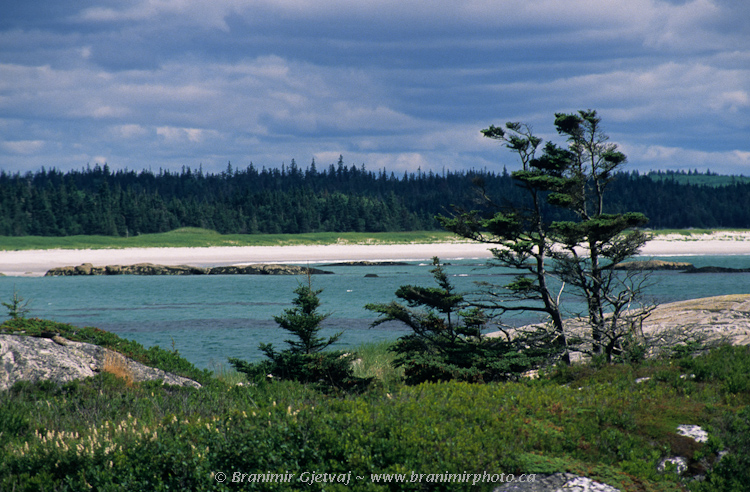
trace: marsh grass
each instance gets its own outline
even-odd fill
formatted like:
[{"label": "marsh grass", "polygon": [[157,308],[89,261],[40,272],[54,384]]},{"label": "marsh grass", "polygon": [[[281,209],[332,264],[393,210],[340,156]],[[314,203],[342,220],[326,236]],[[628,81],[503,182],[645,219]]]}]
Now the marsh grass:
[{"label": "marsh grass", "polygon": [[363,343],[353,350],[357,355],[357,359],[353,362],[354,376],[362,378],[374,378],[387,388],[392,388],[398,384],[403,378],[403,369],[393,367],[393,361],[396,355],[390,350],[393,345],[393,341]]},{"label": "marsh grass", "polygon": [[154,234],[146,234],[124,238],[111,236],[81,236],[47,237],[32,236],[12,237],[6,236],[0,237],[0,249],[8,251],[50,249],[114,249],[160,247],[158,248],[241,246],[267,246],[337,244],[395,244],[453,242],[465,241],[452,234],[444,231],[420,231],[377,233],[338,233],[334,232],[299,234],[221,234],[212,230],[196,228],[181,228],[169,232]]},{"label": "marsh grass", "polygon": [[134,383],[134,377],[126,359],[119,353],[112,351],[107,351],[102,362],[102,371],[112,374],[116,377],[122,379],[128,387],[132,387]]},{"label": "marsh grass", "polygon": [[227,367],[226,365],[212,361],[210,367],[213,374],[216,379],[230,386],[243,385],[248,382],[246,375],[237,371],[231,367]]}]

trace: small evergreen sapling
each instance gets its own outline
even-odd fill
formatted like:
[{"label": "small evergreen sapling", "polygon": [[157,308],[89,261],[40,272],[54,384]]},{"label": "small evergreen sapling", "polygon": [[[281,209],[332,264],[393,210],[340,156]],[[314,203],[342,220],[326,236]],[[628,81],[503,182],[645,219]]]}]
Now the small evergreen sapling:
[{"label": "small evergreen sapling", "polygon": [[19,296],[18,292],[15,288],[10,302],[4,302],[0,303],[8,310],[8,316],[12,319],[24,319],[30,311],[30,307],[31,301],[23,298]]},{"label": "small evergreen sapling", "polygon": [[353,375],[352,363],[355,358],[355,354],[342,351],[325,351],[341,337],[341,331],[328,338],[320,337],[321,323],[330,315],[318,312],[320,301],[318,296],[323,290],[313,290],[310,278],[308,274],[308,284],[299,286],[295,291],[296,297],[293,301],[294,307],[285,310],[283,314],[274,317],[275,323],[295,337],[284,341],[288,346],[287,350],[276,351],[272,344],[260,344],[259,348],[266,355],[266,360],[254,364],[232,357],[228,360],[238,372],[242,372],[255,379],[270,377],[285,380],[290,380],[349,390],[361,389],[370,383],[371,378],[358,378]]}]

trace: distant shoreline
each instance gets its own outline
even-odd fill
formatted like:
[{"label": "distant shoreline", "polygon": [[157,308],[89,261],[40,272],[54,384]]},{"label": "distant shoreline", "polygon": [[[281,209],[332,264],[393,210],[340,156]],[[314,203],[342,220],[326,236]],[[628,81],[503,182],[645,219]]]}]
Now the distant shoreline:
[{"label": "distant shoreline", "polygon": [[[167,265],[215,266],[226,265],[268,263],[312,264],[351,261],[427,261],[436,255],[444,260],[467,259],[487,259],[491,257],[490,245],[468,242],[454,243],[402,244],[375,244],[371,245],[351,244],[217,247],[193,248],[147,248],[68,250],[61,249],[45,250],[0,251],[0,272],[8,276],[41,276],[51,268],[91,263],[95,266],[118,265],[129,265],[139,263],[151,263]],[[641,253],[645,256],[750,255],[750,232],[714,232],[716,233],[686,236],[679,234],[661,235],[646,244]]]}]

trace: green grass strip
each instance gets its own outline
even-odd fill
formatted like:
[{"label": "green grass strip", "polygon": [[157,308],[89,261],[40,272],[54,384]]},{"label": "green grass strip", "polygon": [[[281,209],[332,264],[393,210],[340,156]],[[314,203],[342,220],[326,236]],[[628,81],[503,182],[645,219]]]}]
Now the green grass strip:
[{"label": "green grass strip", "polygon": [[137,248],[170,248],[187,247],[194,248],[207,247],[309,245],[348,244],[393,244],[430,243],[464,241],[451,233],[443,231],[419,231],[376,233],[357,233],[351,232],[343,233],[331,232],[299,234],[220,234],[211,230],[196,228],[182,228],[165,233],[147,234],[125,238],[109,236],[80,236],[48,237],[32,236],[12,237],[4,236],[0,237],[0,250],[10,251],[56,249],[114,249]]}]

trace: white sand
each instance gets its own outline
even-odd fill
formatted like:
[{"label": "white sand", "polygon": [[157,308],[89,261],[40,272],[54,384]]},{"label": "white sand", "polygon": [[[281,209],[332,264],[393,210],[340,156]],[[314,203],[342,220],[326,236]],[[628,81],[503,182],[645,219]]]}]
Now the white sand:
[{"label": "white sand", "polygon": [[[432,244],[380,245],[328,245],[189,248],[146,248],[91,250],[56,250],[0,251],[0,273],[11,276],[40,276],[51,268],[91,263],[95,266],[116,265],[127,265],[144,262],[169,265],[211,266],[256,263],[283,263],[306,264],[361,260],[428,260],[436,255],[444,260],[467,258],[485,259],[491,256],[488,245],[473,243],[437,243]],[[643,248],[642,254],[648,256],[695,255],[750,255],[750,232],[726,232],[707,235],[667,235],[651,241]]]},{"label": "white sand", "polygon": [[717,232],[710,234],[696,234],[688,236],[677,234],[661,235],[647,243],[641,251],[643,255],[649,256],[708,255],[750,255],[750,231],[736,232]]},{"label": "white sand", "polygon": [[311,264],[363,260],[404,261],[428,260],[435,256],[445,259],[474,258],[490,258],[488,246],[475,243],[438,243],[433,244],[377,245],[345,245],[273,246],[240,247],[180,248],[134,248],[130,249],[5,251],[0,252],[0,272],[9,275],[40,276],[53,267],[73,266],[88,262],[95,266],[126,265],[145,262],[166,265],[210,266],[261,263],[276,263]]}]

